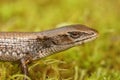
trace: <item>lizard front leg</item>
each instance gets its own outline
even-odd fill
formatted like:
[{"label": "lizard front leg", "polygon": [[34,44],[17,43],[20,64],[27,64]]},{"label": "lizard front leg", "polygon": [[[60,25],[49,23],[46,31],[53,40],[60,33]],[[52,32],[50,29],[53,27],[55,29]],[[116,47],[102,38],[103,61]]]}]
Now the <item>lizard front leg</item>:
[{"label": "lizard front leg", "polygon": [[[22,71],[24,74],[24,75],[28,76],[28,66],[29,60],[27,60],[24,58],[23,57],[20,61],[21,63],[21,67]],[[28,80],[25,78],[24,76],[24,80]]]}]

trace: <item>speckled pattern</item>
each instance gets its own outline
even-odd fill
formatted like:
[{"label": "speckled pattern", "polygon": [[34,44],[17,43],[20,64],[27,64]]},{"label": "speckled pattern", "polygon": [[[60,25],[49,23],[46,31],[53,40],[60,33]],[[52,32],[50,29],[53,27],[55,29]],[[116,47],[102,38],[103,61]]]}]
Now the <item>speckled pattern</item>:
[{"label": "speckled pattern", "polygon": [[41,47],[39,47],[41,43],[38,41],[36,36],[33,32],[32,34],[30,33],[0,33],[0,60],[9,61],[15,61],[20,59],[26,56],[26,55],[30,55],[28,56],[33,57],[34,55],[34,53],[38,53],[39,50],[37,50]]},{"label": "speckled pattern", "polygon": [[96,31],[93,29],[87,27],[83,25],[68,25],[63,27],[51,30],[49,30],[41,32],[0,32],[0,60],[7,61],[16,61],[21,59],[22,58],[29,60],[35,60],[52,54],[55,53],[65,50],[74,46],[79,45],[87,41],[93,40],[97,35],[97,31]]}]

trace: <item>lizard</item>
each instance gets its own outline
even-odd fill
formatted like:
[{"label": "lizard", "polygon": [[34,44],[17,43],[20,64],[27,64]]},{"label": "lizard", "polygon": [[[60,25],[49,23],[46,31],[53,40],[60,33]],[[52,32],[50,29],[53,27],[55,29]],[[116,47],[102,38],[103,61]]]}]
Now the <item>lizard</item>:
[{"label": "lizard", "polygon": [[48,30],[40,32],[0,32],[0,60],[5,61],[19,61],[21,64],[22,68],[21,68],[23,73],[26,75],[28,75],[28,68],[27,66],[29,62],[46,57],[55,53],[57,53],[66,50],[70,48],[87,42],[93,40],[97,37],[98,33],[95,29],[93,29],[81,24],[71,24],[73,25],[69,25],[63,26],[59,28]]}]

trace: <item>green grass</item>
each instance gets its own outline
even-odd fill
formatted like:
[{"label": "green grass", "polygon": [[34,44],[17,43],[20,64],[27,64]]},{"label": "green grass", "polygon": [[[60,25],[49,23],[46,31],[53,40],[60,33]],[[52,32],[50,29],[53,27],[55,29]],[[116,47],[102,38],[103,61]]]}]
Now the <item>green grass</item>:
[{"label": "green grass", "polygon": [[[120,34],[120,9],[119,11],[120,5],[120,0],[1,0],[0,3],[0,31],[23,31],[21,32],[27,31],[25,32],[34,31],[41,31],[54,28],[59,25],[65,24],[78,23],[87,25],[99,31],[99,36],[96,40],[84,45],[76,47],[73,48],[68,50],[51,56],[31,63],[30,65],[29,63],[29,68],[30,76],[26,78],[28,78],[28,80],[120,80]],[[1,60],[0,65],[0,80],[21,80],[24,76],[21,72],[19,64],[12,62],[2,62]]]}]

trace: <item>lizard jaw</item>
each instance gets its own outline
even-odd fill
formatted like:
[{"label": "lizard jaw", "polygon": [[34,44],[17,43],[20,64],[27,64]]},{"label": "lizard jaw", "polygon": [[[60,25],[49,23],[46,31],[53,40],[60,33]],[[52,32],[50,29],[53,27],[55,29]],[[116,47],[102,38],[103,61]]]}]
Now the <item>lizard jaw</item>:
[{"label": "lizard jaw", "polygon": [[90,35],[82,39],[81,39],[71,42],[63,44],[61,44],[62,46],[67,45],[71,45],[69,46],[74,45],[72,46],[76,45],[79,45],[93,40],[97,38],[98,37],[98,33],[97,32],[93,35]]}]

